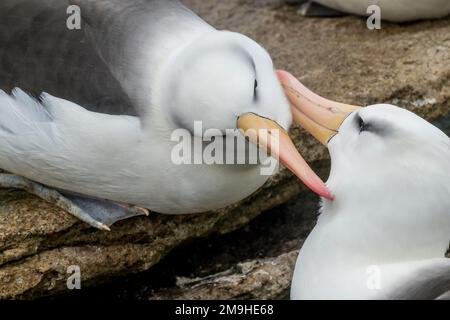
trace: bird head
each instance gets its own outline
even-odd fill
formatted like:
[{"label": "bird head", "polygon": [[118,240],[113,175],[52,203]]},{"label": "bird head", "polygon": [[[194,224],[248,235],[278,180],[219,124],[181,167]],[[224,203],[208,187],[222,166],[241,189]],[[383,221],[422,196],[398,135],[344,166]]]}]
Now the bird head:
[{"label": "bird head", "polygon": [[[352,205],[360,208],[371,207],[380,208],[385,205],[399,209],[408,206],[423,206],[423,211],[429,210],[431,204],[436,205],[441,198],[449,207],[450,188],[447,177],[450,171],[450,138],[436,127],[410,111],[388,104],[371,105],[364,108],[339,103],[325,99],[310,91],[288,72],[278,71],[279,78],[291,103],[294,119],[323,144],[328,147],[331,159],[331,172],[327,185],[336,197],[335,204],[328,203],[324,205]],[[420,203],[410,200],[418,197],[421,199]]]},{"label": "bird head", "polygon": [[[214,31],[210,34],[202,36],[175,55],[175,60],[170,65],[169,82],[164,92],[170,92],[170,99],[166,99],[168,108],[168,116],[177,128],[185,128],[195,135],[194,123],[201,121],[204,132],[214,132],[214,136],[221,137],[227,134],[227,130],[239,129],[253,142],[267,151],[300,178],[307,186],[320,195],[328,199],[333,198],[323,182],[306,163],[287,134],[292,122],[292,116],[289,104],[281,86],[269,55],[260,45],[244,35],[226,31]],[[276,132],[277,139],[267,139],[267,134]]]}]

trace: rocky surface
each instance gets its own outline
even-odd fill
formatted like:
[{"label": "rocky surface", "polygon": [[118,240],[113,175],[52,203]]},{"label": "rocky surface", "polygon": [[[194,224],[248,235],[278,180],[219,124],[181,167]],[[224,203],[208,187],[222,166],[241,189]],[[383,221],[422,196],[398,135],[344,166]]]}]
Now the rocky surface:
[{"label": "rocky surface", "polygon": [[32,196],[20,191],[2,191],[0,205],[0,298],[30,298],[67,290],[66,282],[68,277],[67,268],[72,265],[78,265],[82,271],[83,286],[88,286],[116,276],[145,270],[151,267],[175,247],[190,239],[229,232],[246,224],[268,206],[273,206],[290,198],[300,189],[294,180],[290,188],[280,189],[275,185],[285,180],[276,178],[256,195],[240,204],[217,212],[176,217],[154,214],[147,218],[138,218],[113,225],[112,232],[101,232],[88,227],[60,210]]},{"label": "rocky surface", "polygon": [[[286,293],[296,251],[313,223],[297,220],[281,222],[271,226],[282,231],[286,223],[304,231],[286,242],[281,236],[278,244],[257,240],[269,235],[256,227],[251,236],[242,230],[232,234],[236,238],[234,248],[231,235],[220,248],[233,247],[226,257],[219,257],[217,264],[201,258],[205,250],[186,256],[186,243],[193,241],[200,248],[210,240],[194,241],[194,239],[226,234],[243,226],[265,211],[303,194],[295,204],[295,213],[300,216],[314,215],[316,198],[305,191],[304,187],[284,171],[253,196],[239,204],[217,212],[191,216],[170,217],[156,214],[119,223],[109,233],[93,230],[60,210],[22,191],[4,190],[0,191],[0,298],[33,298],[67,291],[66,283],[68,266],[77,265],[81,267],[83,288],[98,284],[119,276],[151,269],[144,274],[120,280],[120,287],[144,275],[152,285],[137,288],[128,297],[157,298],[191,298],[195,297],[248,298],[282,297]],[[349,103],[365,105],[381,102],[391,102],[411,110],[432,121],[439,121],[443,125],[449,122],[442,120],[450,111],[450,18],[437,21],[398,25],[383,23],[382,30],[372,31],[365,28],[365,21],[355,17],[324,19],[300,17],[295,7],[269,1],[243,0],[217,1],[186,0],[185,2],[205,19],[219,28],[241,32],[253,38],[266,47],[274,59],[276,67],[290,70],[312,89],[326,97]],[[293,128],[292,135],[308,161],[326,177],[328,162],[327,151],[298,128]],[[239,245],[247,235],[260,247],[261,256],[256,256],[255,246],[248,252]],[[165,281],[161,276],[161,266],[179,265]],[[161,259],[174,249],[173,253],[158,265]],[[279,209],[267,215],[286,211]]]},{"label": "rocky surface", "polygon": [[163,289],[146,297],[148,299],[219,299],[274,299],[285,298],[288,294],[287,289],[290,284],[298,251],[292,251],[273,258],[269,258],[238,263],[231,268],[216,274],[201,278],[178,278],[175,287],[167,289]]},{"label": "rocky surface", "polygon": [[260,299],[265,298],[278,299],[287,297],[291,278],[298,250],[315,223],[318,207],[317,197],[308,191],[303,191],[294,199],[278,207],[263,213],[243,228],[228,234],[193,240],[175,249],[157,265],[149,270],[135,275],[117,278],[110,283],[89,289],[75,290],[57,299],[70,299],[89,300],[100,297],[105,300],[114,299],[162,299],[166,298],[181,299],[192,297],[207,299],[215,298],[224,299]]}]

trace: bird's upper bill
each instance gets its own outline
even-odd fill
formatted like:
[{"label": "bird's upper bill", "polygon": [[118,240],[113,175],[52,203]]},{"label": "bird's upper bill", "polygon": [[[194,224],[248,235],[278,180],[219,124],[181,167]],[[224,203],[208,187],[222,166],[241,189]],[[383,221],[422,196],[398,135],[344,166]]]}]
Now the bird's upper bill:
[{"label": "bird's upper bill", "polygon": [[[324,98],[314,93],[301,84],[295,77],[286,71],[278,70],[277,75],[290,102],[294,121],[305,129],[324,145],[327,146],[329,141],[338,133],[341,125],[348,116],[353,112],[360,109],[362,107],[339,103]],[[315,183],[313,188],[311,188],[311,183],[297,174],[311,189],[320,195],[331,200],[334,198],[328,190],[324,193],[323,189],[327,186],[318,187],[317,178],[312,178]],[[301,164],[302,169],[308,171],[309,167],[305,169],[303,163],[303,158]],[[295,173],[297,173],[289,165],[288,168]],[[283,157],[280,156],[280,160],[283,164]],[[307,177],[313,177],[309,173]],[[322,190],[321,193],[316,190]]]}]

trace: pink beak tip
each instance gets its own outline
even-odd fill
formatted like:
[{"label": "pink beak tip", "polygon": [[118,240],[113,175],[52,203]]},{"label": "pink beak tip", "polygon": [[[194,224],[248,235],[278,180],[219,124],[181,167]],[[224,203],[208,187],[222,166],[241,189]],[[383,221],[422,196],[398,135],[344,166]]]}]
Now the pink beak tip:
[{"label": "pink beak tip", "polygon": [[[324,183],[322,186],[316,189],[315,188],[316,193],[321,197],[330,201],[334,201],[335,200],[335,196],[329,190]],[[313,190],[314,192],[314,189],[312,189]]]},{"label": "pink beak tip", "polygon": [[278,77],[280,81],[288,81],[289,79],[289,73],[283,70],[276,70],[277,77]]},{"label": "pink beak tip", "polygon": [[335,200],[335,196],[329,192],[328,192],[322,196],[324,197],[324,198],[330,201],[334,201]]},{"label": "pink beak tip", "polygon": [[[335,197],[329,190],[319,177],[313,178],[310,180],[309,178],[303,179],[302,178],[303,175],[297,175],[302,181],[306,182],[305,184],[310,187],[310,189],[316,192],[320,196],[330,201],[334,201]],[[277,76],[281,83],[285,84],[289,84],[297,80],[288,72],[280,69],[275,71]]]},{"label": "pink beak tip", "polygon": [[306,184],[310,189],[311,190],[321,197],[330,201],[334,201],[335,199],[335,197],[328,188],[322,181],[319,177],[317,177],[318,181],[319,182],[313,183],[312,184],[306,183]]}]

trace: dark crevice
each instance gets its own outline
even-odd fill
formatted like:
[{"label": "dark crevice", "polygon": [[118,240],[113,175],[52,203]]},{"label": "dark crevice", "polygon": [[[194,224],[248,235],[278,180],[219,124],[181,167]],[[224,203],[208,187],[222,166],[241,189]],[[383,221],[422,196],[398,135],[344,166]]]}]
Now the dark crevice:
[{"label": "dark crevice", "polygon": [[303,241],[309,233],[316,221],[318,206],[318,198],[312,193],[304,192],[295,200],[263,213],[248,225],[241,229],[222,236],[192,240],[177,248],[167,255],[163,260],[148,271],[116,279],[106,284],[93,288],[67,294],[56,299],[78,299],[83,300],[98,297],[102,299],[146,299],[152,292],[159,291],[175,286],[177,277],[197,278],[219,273],[235,268],[237,264],[241,262],[279,256],[284,253],[299,249]]}]

